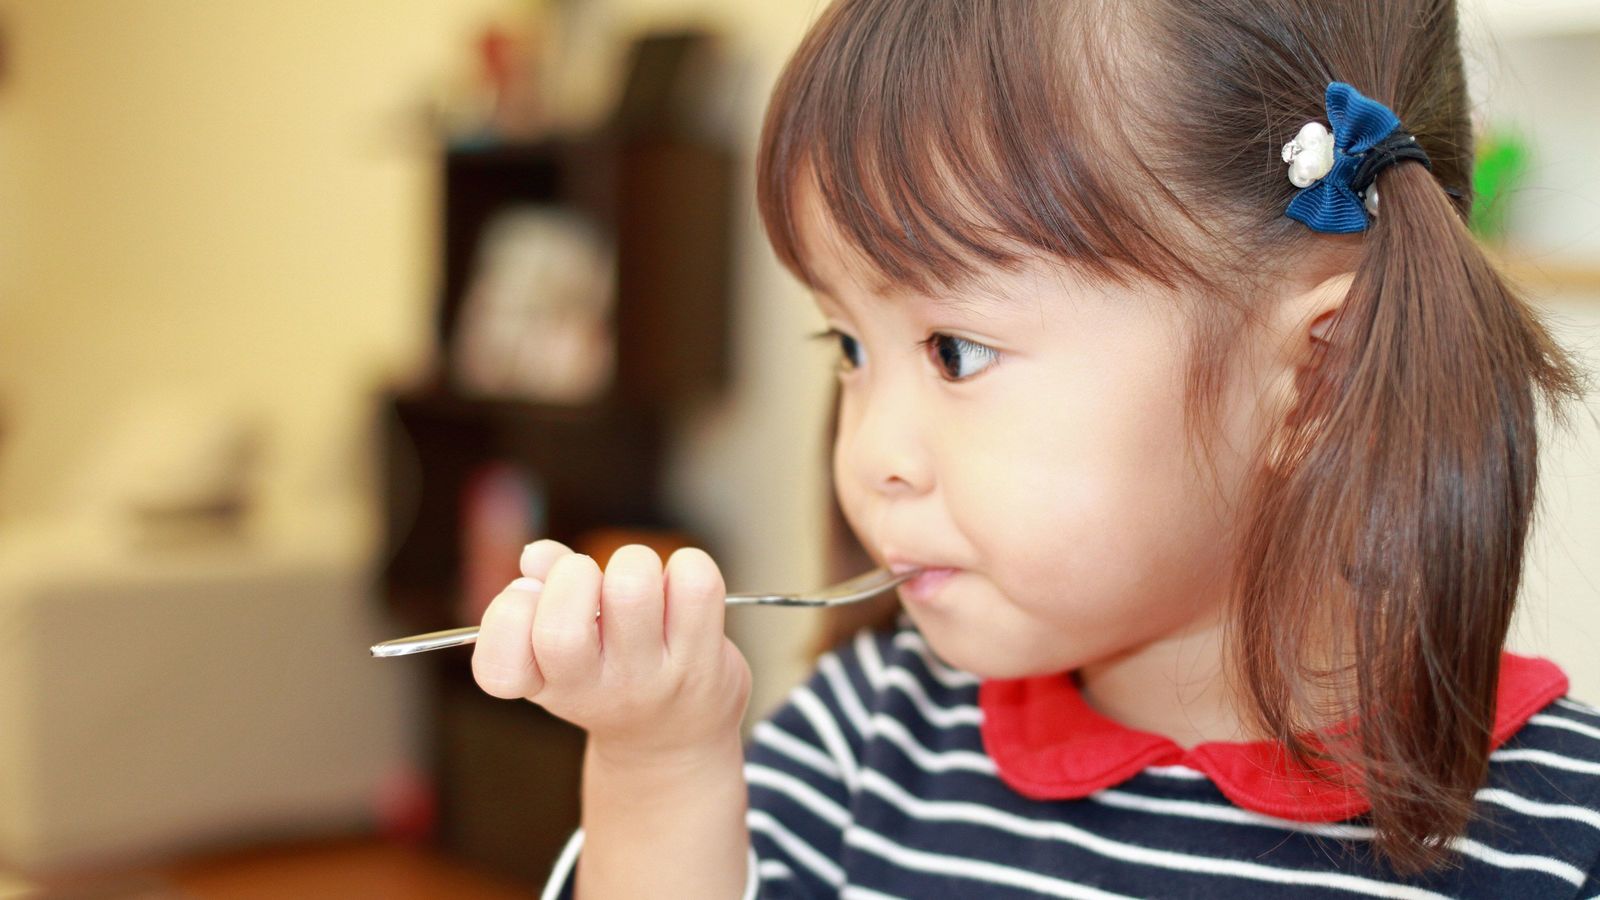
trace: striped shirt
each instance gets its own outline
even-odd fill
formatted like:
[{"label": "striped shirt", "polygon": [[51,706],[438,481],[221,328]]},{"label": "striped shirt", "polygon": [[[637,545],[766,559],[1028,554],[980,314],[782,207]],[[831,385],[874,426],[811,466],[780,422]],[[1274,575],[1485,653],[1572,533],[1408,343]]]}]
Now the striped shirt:
[{"label": "striped shirt", "polygon": [[[820,661],[816,671],[771,718],[757,726],[747,750],[751,852],[747,898],[881,898],[1364,897],[1600,898],[1600,710],[1562,698],[1540,709],[1491,755],[1490,776],[1478,793],[1478,815],[1465,834],[1453,840],[1453,867],[1420,877],[1399,878],[1372,858],[1372,829],[1362,816],[1330,824],[1280,819],[1236,806],[1205,774],[1185,766],[1152,766],[1079,800],[1031,800],[1003,782],[983,741],[978,679],[937,661],[917,632],[906,627],[893,634],[865,634]],[[562,855],[544,897],[569,896],[581,831]]]}]

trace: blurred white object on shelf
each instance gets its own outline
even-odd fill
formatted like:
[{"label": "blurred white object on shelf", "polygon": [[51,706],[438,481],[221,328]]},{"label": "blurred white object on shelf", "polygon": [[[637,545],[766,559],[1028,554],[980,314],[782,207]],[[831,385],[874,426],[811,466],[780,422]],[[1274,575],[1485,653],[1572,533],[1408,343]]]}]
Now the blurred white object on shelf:
[{"label": "blurred white object on shelf", "polygon": [[468,393],[564,404],[581,404],[594,399],[609,386],[614,372],[615,348],[611,316],[615,300],[615,252],[598,228],[584,216],[559,208],[523,207],[502,212],[485,229],[472,281],[463,303],[452,350],[455,381]]}]

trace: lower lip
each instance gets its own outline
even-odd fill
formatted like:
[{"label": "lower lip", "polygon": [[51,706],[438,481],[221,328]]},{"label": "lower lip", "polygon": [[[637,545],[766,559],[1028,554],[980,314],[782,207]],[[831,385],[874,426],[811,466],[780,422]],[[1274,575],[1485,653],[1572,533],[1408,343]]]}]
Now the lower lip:
[{"label": "lower lip", "polygon": [[925,603],[931,601],[947,582],[958,574],[959,570],[951,568],[929,568],[922,571],[915,577],[902,584],[899,588],[902,598],[910,602]]}]

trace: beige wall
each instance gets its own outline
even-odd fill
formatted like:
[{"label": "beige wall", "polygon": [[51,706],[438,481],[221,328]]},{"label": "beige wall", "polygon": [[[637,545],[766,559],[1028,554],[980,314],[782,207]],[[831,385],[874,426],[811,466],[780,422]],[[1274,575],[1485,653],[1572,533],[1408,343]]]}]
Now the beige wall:
[{"label": "beige wall", "polygon": [[432,160],[402,131],[403,114],[488,2],[381,0],[263,4],[176,0],[37,2],[4,1],[15,44],[14,78],[0,101],[0,178],[7,263],[0,303],[0,398],[14,427],[0,453],[0,517],[46,514],[64,500],[72,472],[120,406],[149,392],[181,387],[210,391],[261,409],[277,426],[278,487],[327,463],[361,418],[360,393],[383,374],[411,366],[420,346],[434,256],[431,230]]}]

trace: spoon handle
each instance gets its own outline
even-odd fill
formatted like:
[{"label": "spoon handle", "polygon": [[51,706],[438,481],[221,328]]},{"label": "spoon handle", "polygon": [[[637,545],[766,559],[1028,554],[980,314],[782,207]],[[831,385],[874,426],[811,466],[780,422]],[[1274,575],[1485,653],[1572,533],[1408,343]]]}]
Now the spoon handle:
[{"label": "spoon handle", "polygon": [[374,645],[370,649],[373,657],[386,657],[406,655],[439,649],[475,643],[479,633],[478,626],[468,626],[416,635],[382,642]]}]

